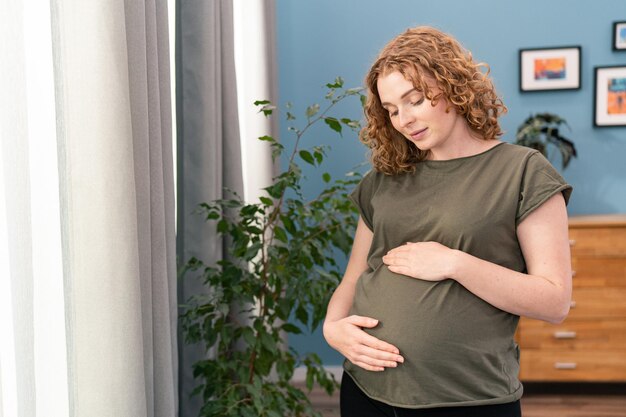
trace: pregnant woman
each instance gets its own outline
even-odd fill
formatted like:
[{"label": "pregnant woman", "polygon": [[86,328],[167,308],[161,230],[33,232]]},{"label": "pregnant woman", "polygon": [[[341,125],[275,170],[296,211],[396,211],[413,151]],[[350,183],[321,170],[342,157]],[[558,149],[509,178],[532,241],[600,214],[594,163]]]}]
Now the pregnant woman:
[{"label": "pregnant woman", "polygon": [[544,157],[535,150],[503,142],[498,117],[506,111],[483,67],[453,37],[428,26],[408,29],[384,47],[365,78],[369,96],[365,108],[366,124],[360,138],[371,151],[372,170],[366,174],[351,196],[361,212],[346,273],[330,300],[323,333],[329,344],[346,357],[340,398],[342,417],[393,416],[520,416],[519,350],[513,338],[520,315],[558,324],[568,313],[571,295],[571,277],[566,204],[572,189]]}]

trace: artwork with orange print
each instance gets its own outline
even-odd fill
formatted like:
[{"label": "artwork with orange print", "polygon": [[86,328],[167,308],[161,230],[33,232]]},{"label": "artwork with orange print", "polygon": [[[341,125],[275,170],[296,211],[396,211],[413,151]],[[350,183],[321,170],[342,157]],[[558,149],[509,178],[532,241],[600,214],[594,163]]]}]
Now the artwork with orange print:
[{"label": "artwork with orange print", "polygon": [[563,56],[559,58],[537,59],[534,60],[534,74],[535,80],[565,79],[566,75],[566,60]]},{"label": "artwork with orange print", "polygon": [[612,79],[608,79],[608,85],[607,110],[608,114],[626,114],[626,78],[614,78]]}]

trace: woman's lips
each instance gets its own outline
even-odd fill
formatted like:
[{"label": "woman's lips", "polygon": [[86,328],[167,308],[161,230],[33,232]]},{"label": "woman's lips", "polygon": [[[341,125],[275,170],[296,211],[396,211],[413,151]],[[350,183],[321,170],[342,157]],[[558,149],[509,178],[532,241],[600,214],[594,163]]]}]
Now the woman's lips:
[{"label": "woman's lips", "polygon": [[422,129],[421,129],[411,133],[410,135],[413,140],[417,140],[424,136],[424,135],[428,128],[424,128]]}]

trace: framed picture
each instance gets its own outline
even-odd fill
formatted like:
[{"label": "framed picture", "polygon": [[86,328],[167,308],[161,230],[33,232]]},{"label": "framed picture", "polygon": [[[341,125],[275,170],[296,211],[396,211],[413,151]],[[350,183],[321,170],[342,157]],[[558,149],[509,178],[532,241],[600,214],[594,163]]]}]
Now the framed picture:
[{"label": "framed picture", "polygon": [[595,67],[594,125],[598,127],[626,126],[626,66],[619,66]]},{"label": "framed picture", "polygon": [[614,22],[613,27],[613,50],[620,51],[626,51],[626,21],[617,21],[619,22]]},{"label": "framed picture", "polygon": [[520,69],[520,91],[525,92],[559,90],[571,90],[580,89],[581,85],[581,46],[568,46],[566,47],[520,49],[519,53]]}]

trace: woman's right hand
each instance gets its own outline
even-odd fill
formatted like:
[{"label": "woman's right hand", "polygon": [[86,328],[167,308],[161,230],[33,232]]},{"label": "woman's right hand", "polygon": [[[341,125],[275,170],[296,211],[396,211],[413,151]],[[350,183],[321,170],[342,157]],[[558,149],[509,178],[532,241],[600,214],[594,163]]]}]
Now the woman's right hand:
[{"label": "woman's right hand", "polygon": [[397,363],[403,363],[404,359],[399,353],[399,349],[388,343],[374,337],[362,330],[362,328],[375,328],[378,324],[378,320],[367,317],[353,315],[334,321],[325,321],[323,328],[323,334],[329,345],[346,357],[350,362],[366,370],[373,371],[382,371],[386,368],[391,367],[397,367]]}]

